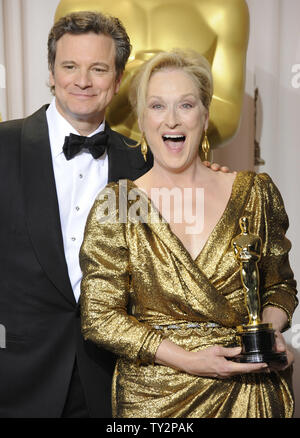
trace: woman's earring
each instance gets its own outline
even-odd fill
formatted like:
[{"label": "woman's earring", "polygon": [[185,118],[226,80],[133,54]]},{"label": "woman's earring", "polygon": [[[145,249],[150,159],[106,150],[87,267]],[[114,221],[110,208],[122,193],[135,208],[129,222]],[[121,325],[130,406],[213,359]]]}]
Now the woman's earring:
[{"label": "woman's earring", "polygon": [[204,138],[202,142],[202,150],[204,154],[205,160],[206,162],[208,159],[208,155],[210,150],[210,146],[207,135],[207,131],[205,131],[204,136]]},{"label": "woman's earring", "polygon": [[142,138],[140,144],[141,148],[141,152],[144,158],[145,162],[147,161],[147,157],[148,147],[144,134],[143,133]]}]

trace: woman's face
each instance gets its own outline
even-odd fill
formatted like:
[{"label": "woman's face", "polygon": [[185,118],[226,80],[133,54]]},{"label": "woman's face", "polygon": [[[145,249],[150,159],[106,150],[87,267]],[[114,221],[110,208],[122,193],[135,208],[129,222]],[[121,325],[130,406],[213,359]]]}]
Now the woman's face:
[{"label": "woman's face", "polygon": [[202,104],[197,86],[192,77],[183,71],[178,69],[157,71],[152,75],[149,82],[144,115],[140,125],[141,129],[145,134],[148,143],[153,153],[154,157],[155,163],[166,169],[177,172],[181,172],[188,168],[197,158],[203,129],[207,127],[208,121],[208,112]]}]

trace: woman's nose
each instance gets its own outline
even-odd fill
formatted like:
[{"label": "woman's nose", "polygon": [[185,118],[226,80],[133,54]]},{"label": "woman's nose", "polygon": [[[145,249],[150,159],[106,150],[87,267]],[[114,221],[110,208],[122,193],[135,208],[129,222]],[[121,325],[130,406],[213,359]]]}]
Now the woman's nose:
[{"label": "woman's nose", "polygon": [[178,114],[176,110],[176,108],[169,108],[167,112],[166,113],[165,123],[169,126],[168,127],[172,128],[176,127],[179,123],[179,119]]}]

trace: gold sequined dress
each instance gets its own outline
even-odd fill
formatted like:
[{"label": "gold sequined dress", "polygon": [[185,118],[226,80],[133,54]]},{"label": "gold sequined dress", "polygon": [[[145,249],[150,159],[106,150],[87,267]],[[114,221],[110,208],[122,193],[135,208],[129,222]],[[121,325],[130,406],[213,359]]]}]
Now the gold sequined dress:
[{"label": "gold sequined dress", "polygon": [[[230,245],[231,239],[239,233],[239,218],[243,215],[248,216],[253,234],[258,234],[263,240],[262,257],[259,265],[261,285],[261,302],[263,306],[273,305],[286,310],[290,321],[297,303],[295,283],[288,259],[290,243],[285,237],[288,221],[280,194],[268,175],[239,171],[234,182],[230,199],[223,214],[198,257],[193,259],[144,193],[138,190],[140,197],[127,196],[138,189],[132,181],[125,181],[128,192],[115,183],[109,184],[102,194],[102,199],[96,200],[88,219],[80,257],[83,273],[81,303],[82,309],[82,329],[84,337],[119,355],[113,382],[113,416],[118,417],[184,418],[233,417],[292,417],[294,406],[291,379],[291,367],[283,372],[248,374],[226,379],[198,377],[165,366],[154,364],[155,353],[163,339],[167,338],[186,349],[196,351],[216,344],[230,346],[236,343],[234,327],[247,321],[247,314],[238,265]],[[100,220],[109,196],[103,196],[107,190],[115,195],[115,210],[107,221]],[[132,208],[137,213],[137,199],[148,202],[140,204],[140,217],[148,220],[132,220]]]}]

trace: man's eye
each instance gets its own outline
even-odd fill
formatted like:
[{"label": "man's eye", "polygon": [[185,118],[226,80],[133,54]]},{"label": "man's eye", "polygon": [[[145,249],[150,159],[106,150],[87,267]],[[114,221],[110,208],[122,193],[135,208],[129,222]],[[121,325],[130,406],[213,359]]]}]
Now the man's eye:
[{"label": "man's eye", "polygon": [[94,72],[98,73],[102,73],[106,72],[106,69],[98,67],[96,68],[94,68]]}]

